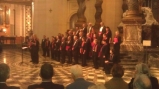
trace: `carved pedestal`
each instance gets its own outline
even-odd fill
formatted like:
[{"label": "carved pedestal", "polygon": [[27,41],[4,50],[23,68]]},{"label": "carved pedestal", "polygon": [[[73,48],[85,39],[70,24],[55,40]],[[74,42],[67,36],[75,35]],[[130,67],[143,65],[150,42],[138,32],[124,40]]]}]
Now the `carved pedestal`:
[{"label": "carved pedestal", "polygon": [[141,7],[138,0],[128,0],[128,11],[126,11],[126,15],[124,16],[122,20],[123,26],[123,43],[121,45],[121,50],[126,51],[143,51],[143,46],[141,40],[142,42],[142,25],[144,22],[144,20],[141,15],[139,7]]},{"label": "carved pedestal", "polygon": [[124,51],[143,51],[143,46],[141,42],[141,38],[142,30],[141,24],[124,24],[123,31],[124,32],[123,35],[123,43],[121,45],[121,50]]}]

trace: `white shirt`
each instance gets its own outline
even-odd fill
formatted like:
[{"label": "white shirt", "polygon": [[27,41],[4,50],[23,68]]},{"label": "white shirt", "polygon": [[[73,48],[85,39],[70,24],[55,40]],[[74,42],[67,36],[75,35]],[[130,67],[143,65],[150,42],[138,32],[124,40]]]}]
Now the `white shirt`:
[{"label": "white shirt", "polygon": [[103,28],[104,27],[100,27],[100,32],[102,32]]}]

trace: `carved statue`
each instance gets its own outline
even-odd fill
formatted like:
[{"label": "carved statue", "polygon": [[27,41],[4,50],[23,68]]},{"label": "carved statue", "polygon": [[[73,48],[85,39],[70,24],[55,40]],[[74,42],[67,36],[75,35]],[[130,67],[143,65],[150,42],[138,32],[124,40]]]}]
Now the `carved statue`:
[{"label": "carved statue", "polygon": [[95,6],[96,10],[95,17],[96,22],[95,23],[95,27],[98,29],[100,26],[100,22],[102,21],[101,17],[102,11],[102,6],[103,0],[96,0]]},{"label": "carved statue", "polygon": [[141,9],[143,12],[145,16],[146,23],[142,25],[149,25],[150,26],[155,25],[159,25],[159,23],[155,20],[152,12],[150,8],[148,7],[142,7]]},{"label": "carved statue", "polygon": [[84,13],[86,9],[85,0],[77,0],[77,1],[79,8],[77,12],[78,20],[78,22],[86,22],[86,16],[85,18]]}]

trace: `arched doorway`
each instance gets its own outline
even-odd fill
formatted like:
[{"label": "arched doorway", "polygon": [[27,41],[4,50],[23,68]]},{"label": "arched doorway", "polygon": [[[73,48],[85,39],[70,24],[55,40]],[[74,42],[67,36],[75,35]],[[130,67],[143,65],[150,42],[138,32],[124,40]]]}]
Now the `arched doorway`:
[{"label": "arched doorway", "polygon": [[75,24],[77,21],[78,20],[77,13],[73,14],[70,18],[70,28],[75,28]]}]

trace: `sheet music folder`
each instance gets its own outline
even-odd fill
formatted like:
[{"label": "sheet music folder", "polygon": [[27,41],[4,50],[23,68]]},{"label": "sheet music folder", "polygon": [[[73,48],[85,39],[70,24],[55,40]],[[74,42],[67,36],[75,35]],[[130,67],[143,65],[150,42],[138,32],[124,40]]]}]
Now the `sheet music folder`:
[{"label": "sheet music folder", "polygon": [[22,47],[22,49],[27,49],[29,47]]}]

